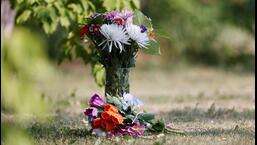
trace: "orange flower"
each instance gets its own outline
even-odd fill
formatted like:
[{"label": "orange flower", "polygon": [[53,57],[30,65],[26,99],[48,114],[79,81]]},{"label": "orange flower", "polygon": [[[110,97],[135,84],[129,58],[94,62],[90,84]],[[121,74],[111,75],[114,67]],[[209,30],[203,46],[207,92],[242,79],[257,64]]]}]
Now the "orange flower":
[{"label": "orange flower", "polygon": [[115,129],[117,125],[122,123],[124,119],[124,118],[120,113],[119,115],[118,109],[114,106],[109,104],[105,104],[104,107],[104,112],[102,112],[101,117],[102,118],[100,123],[100,127],[108,131]]},{"label": "orange flower", "polygon": [[153,39],[155,38],[155,34],[152,30],[149,35],[150,38]]},{"label": "orange flower", "polygon": [[112,121],[116,124],[121,124],[122,123],[124,119],[122,115],[118,114],[115,114],[111,116]]},{"label": "orange flower", "polygon": [[92,124],[93,128],[101,128],[101,122],[102,122],[101,118],[98,118],[94,119]]},{"label": "orange flower", "polygon": [[104,111],[107,111],[110,112],[108,111],[118,113],[118,109],[114,106],[109,104],[105,104],[104,107]]},{"label": "orange flower", "polygon": [[103,120],[101,124],[102,128],[106,129],[106,131],[109,131],[114,129],[115,127],[116,129],[116,125],[112,120],[108,119],[109,120]]}]

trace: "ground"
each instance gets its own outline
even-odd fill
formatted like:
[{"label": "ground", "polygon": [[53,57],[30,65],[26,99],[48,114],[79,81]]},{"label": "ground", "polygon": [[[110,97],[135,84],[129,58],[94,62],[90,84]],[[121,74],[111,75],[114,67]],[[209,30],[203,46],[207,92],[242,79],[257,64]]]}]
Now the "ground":
[{"label": "ground", "polygon": [[173,134],[162,134],[144,137],[139,139],[135,139],[128,137],[110,140],[99,138],[99,139],[89,135],[85,128],[84,116],[82,112],[86,108],[89,97],[95,93],[104,94],[104,90],[97,87],[87,67],[73,65],[71,66],[62,66],[55,78],[46,83],[37,84],[44,94],[44,96],[51,102],[48,107],[52,109],[50,114],[51,118],[46,121],[39,123],[37,120],[25,126],[36,140],[37,144],[93,144],[97,145],[101,144],[148,145],[176,144],[181,145],[210,145],[248,145],[255,144],[255,75],[252,73],[247,73],[231,72],[218,69],[202,67],[194,67],[170,69],[157,69],[143,68],[132,69],[130,78],[131,84],[131,93],[144,101],[144,109],[150,112],[156,113],[157,117],[164,120],[167,123],[171,123],[176,127],[185,131],[185,135]]}]

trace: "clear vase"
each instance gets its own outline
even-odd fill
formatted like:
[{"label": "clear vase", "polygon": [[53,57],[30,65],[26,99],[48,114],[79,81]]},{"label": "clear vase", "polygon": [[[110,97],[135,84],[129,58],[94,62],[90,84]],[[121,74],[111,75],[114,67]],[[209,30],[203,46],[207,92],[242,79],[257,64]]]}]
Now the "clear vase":
[{"label": "clear vase", "polygon": [[130,88],[129,81],[129,76],[130,68],[122,68],[108,67],[104,69],[106,69],[105,86],[105,96],[120,97],[124,97],[122,96],[126,93],[129,93],[129,86]]}]

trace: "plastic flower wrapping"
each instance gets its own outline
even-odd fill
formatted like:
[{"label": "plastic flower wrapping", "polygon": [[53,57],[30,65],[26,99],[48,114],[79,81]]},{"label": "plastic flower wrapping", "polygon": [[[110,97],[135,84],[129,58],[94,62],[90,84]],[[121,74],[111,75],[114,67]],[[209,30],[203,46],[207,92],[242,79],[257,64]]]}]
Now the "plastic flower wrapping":
[{"label": "plastic flower wrapping", "polygon": [[130,94],[124,94],[123,98],[111,97],[106,97],[106,101],[100,95],[96,94],[90,98],[89,104],[89,108],[85,109],[84,114],[87,118],[88,122],[88,130],[93,134],[99,137],[104,136],[108,138],[125,136],[140,137],[146,135],[146,132],[171,132],[180,133],[180,131],[166,126],[163,122],[159,120],[155,120],[154,114],[145,112],[146,111],[140,111],[140,108],[144,103],[136,97]]},{"label": "plastic flower wrapping", "polygon": [[106,67],[117,67],[124,68],[133,67],[135,64],[135,58],[137,53],[140,48],[146,53],[151,54],[160,54],[159,43],[154,39],[155,34],[152,26],[151,19],[147,17],[139,11],[131,12],[133,11],[124,10],[122,11],[113,11],[105,13],[95,13],[85,20],[86,24],[81,27],[80,32],[80,38],[86,41],[90,40],[94,45],[99,62]]}]

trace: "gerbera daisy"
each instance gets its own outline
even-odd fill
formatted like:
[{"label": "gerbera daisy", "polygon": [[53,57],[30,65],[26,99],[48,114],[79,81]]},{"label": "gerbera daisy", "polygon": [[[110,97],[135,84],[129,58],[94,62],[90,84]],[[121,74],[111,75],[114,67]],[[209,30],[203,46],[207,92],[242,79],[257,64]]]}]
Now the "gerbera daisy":
[{"label": "gerbera daisy", "polygon": [[121,53],[124,48],[124,44],[130,45],[129,41],[129,37],[126,33],[126,31],[123,27],[116,24],[108,24],[110,25],[105,24],[101,26],[100,31],[101,33],[106,39],[101,43],[98,45],[100,46],[104,44],[103,49],[107,47],[108,46],[110,53],[112,50],[112,46],[114,45],[115,47],[120,49],[120,51]]},{"label": "gerbera daisy", "polygon": [[139,26],[135,25],[127,25],[126,28],[127,32],[131,39],[135,41],[140,47],[145,48],[146,48],[146,47],[149,43],[149,37],[148,37],[146,32],[141,33],[143,32],[141,32],[142,30]]}]

